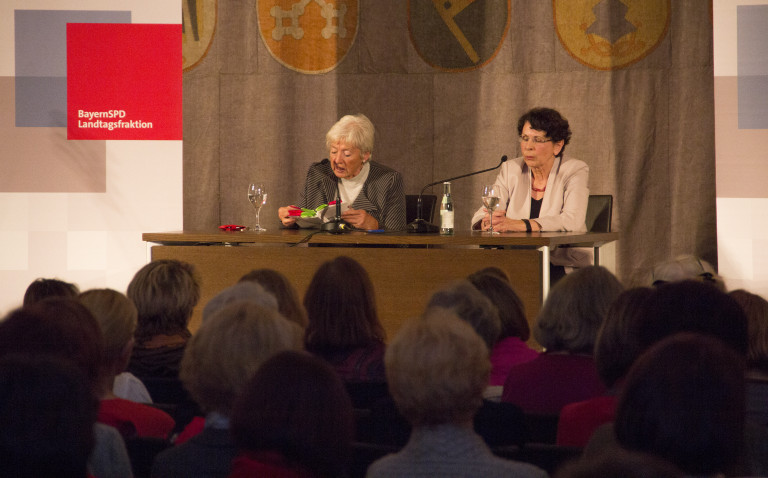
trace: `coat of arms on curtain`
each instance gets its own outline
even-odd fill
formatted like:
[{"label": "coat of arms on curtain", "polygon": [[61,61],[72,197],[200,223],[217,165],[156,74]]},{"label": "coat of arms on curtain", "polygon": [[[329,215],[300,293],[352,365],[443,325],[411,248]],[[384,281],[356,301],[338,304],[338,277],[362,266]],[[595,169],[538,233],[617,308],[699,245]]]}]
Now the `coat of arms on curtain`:
[{"label": "coat of arms on curtain", "polygon": [[412,44],[423,60],[435,68],[448,71],[464,71],[478,68],[491,61],[501,47],[509,26],[510,16],[510,1],[462,0],[409,0],[408,5],[409,30]]},{"label": "coat of arms on curtain", "polygon": [[183,71],[189,71],[199,64],[206,55],[212,43],[216,28],[217,16],[217,0],[182,0],[182,63]]},{"label": "coat of arms on curtain", "polygon": [[257,4],[259,29],[263,41],[271,55],[284,66],[301,73],[316,74],[328,72],[337,66],[346,56],[354,42],[358,31],[359,7],[357,0],[258,0]]},{"label": "coat of arms on curtain", "polygon": [[561,43],[571,56],[586,66],[599,70],[611,70],[625,67],[640,60],[653,51],[666,35],[668,29],[671,9],[670,0],[553,0],[553,9],[554,21],[558,37]]}]

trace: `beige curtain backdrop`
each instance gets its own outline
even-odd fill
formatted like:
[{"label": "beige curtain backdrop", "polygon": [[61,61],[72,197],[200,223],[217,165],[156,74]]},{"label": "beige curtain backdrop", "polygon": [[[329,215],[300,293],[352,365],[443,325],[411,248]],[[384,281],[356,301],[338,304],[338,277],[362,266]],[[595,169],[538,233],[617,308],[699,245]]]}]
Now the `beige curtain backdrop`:
[{"label": "beige curtain backdrop", "polygon": [[[184,75],[184,227],[188,230],[214,229],[221,224],[249,224],[255,215],[245,195],[249,181],[263,181],[269,189],[268,205],[262,210],[262,225],[277,229],[276,207],[296,202],[309,164],[325,157],[324,133],[341,115],[361,112],[370,117],[377,129],[374,159],[402,172],[407,193],[418,193],[425,183],[498,164],[501,155],[519,156],[516,119],[532,106],[552,106],[569,119],[574,134],[566,153],[590,164],[590,192],[614,195],[613,228],[622,234],[617,250],[618,274],[627,285],[639,284],[653,263],[690,252],[716,264],[714,120],[711,5],[703,0],[672,0],[668,27],[659,44],[648,55],[625,67],[599,71],[576,60],[559,40],[554,20],[557,1],[511,0],[509,27],[496,55],[477,69],[455,72],[433,68],[416,52],[409,29],[409,2],[405,0],[360,0],[357,36],[349,52],[335,69],[322,74],[299,73],[273,59],[260,35],[256,0],[219,0],[216,31],[207,56]],[[472,212],[480,205],[480,187],[494,178],[494,172],[454,182],[457,228],[468,228]],[[504,0],[478,0],[489,16]],[[635,2],[615,0],[598,6],[622,9]]]}]

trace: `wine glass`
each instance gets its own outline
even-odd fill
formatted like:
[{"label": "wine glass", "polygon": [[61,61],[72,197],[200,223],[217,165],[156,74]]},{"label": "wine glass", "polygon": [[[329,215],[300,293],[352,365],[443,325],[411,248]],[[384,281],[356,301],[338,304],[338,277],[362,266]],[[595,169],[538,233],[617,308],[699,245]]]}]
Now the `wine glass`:
[{"label": "wine glass", "polygon": [[487,232],[490,234],[500,234],[493,230],[493,213],[498,207],[500,203],[502,186],[496,184],[488,185],[483,186],[482,195],[483,206],[487,209],[490,216],[490,226]]},{"label": "wine glass", "polygon": [[248,188],[248,199],[256,210],[256,224],[248,229],[252,231],[265,231],[266,229],[260,225],[259,220],[260,209],[264,206],[267,200],[267,193],[264,185],[260,183],[251,183]]}]

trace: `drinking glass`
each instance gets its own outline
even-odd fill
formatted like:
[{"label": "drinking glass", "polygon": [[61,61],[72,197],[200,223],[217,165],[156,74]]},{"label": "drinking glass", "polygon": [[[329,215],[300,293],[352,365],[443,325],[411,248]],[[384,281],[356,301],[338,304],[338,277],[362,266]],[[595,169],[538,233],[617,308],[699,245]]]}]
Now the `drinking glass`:
[{"label": "drinking glass", "polygon": [[502,186],[495,184],[491,185],[487,185],[483,186],[482,195],[483,206],[488,210],[490,217],[490,226],[487,232],[490,234],[500,234],[493,230],[493,213],[499,206],[501,198],[501,190]]},{"label": "drinking glass", "polygon": [[260,214],[260,209],[266,204],[267,198],[267,193],[264,185],[260,183],[251,183],[248,188],[248,199],[256,210],[256,224],[248,229],[252,231],[265,231],[266,229],[260,226],[259,216]]}]

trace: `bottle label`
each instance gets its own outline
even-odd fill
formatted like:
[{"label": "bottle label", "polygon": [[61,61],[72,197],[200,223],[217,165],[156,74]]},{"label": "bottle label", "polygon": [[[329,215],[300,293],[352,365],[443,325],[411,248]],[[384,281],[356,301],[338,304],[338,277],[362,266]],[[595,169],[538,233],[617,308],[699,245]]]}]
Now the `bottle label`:
[{"label": "bottle label", "polygon": [[441,212],[441,229],[453,229],[454,225],[454,213],[455,212],[443,209]]}]

